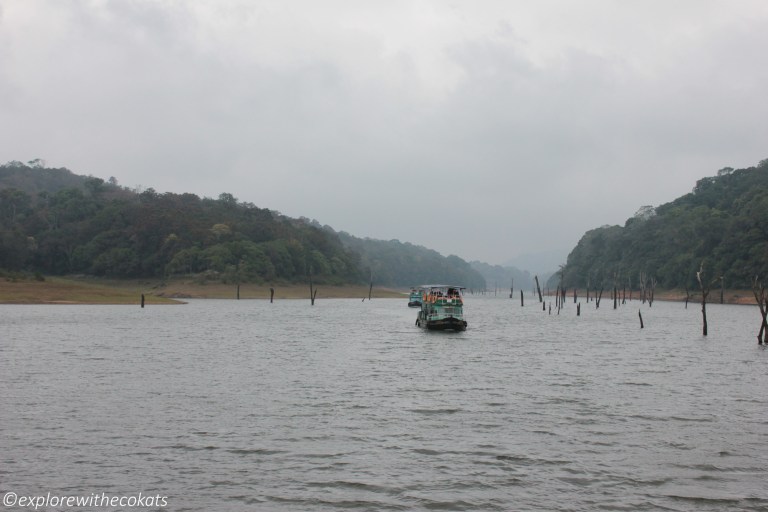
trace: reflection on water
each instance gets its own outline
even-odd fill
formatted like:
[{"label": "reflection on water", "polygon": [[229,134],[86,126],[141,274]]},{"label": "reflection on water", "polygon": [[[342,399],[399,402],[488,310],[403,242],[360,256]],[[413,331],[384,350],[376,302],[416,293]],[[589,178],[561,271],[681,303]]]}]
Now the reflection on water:
[{"label": "reflection on water", "polygon": [[[768,352],[756,346],[759,313],[753,307],[708,305],[709,337],[701,337],[701,314],[697,307],[656,301],[651,309],[634,302],[618,309],[583,304],[580,317],[571,303],[559,314],[544,312],[533,300],[524,308],[512,299],[470,296],[466,300],[467,332],[438,334],[414,327],[416,312],[404,300],[318,300],[313,308],[308,301],[195,301],[185,306],[0,306],[0,440],[0,478],[3,493],[88,495],[92,493],[166,495],[170,510],[683,510],[768,510]],[[637,311],[642,308],[645,329],[640,329]]]}]

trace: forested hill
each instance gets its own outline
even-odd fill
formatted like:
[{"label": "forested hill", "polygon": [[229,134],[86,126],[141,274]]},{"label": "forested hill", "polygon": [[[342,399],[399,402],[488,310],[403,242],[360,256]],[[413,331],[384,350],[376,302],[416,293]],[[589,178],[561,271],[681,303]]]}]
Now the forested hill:
[{"label": "forested hill", "polygon": [[13,161],[0,166],[0,188],[10,188],[20,190],[34,198],[39,194],[53,194],[65,188],[74,188],[85,189],[89,177],[78,175],[65,168],[46,168],[44,160],[36,159],[25,164],[18,161]]},{"label": "forested hill", "polygon": [[[181,275],[228,282],[305,281],[310,273],[316,282],[334,284],[367,283],[373,268],[376,285],[397,285],[411,282],[413,268],[401,268],[399,272],[384,271],[388,266],[388,254],[378,258],[344,245],[337,234],[306,219],[293,219],[236,199],[231,194],[223,193],[217,199],[201,198],[193,194],[158,193],[152,188],[140,192],[119,186],[114,178],[106,182],[99,178],[79,176],[66,169],[48,169],[38,160],[25,164],[14,161],[0,166],[0,270],[36,272],[53,275],[78,274],[125,278],[140,277],[164,278]],[[455,257],[445,258],[434,252],[431,266],[442,271],[414,278],[413,284],[430,280],[451,281],[462,274],[466,263]],[[459,281],[461,285],[470,286],[475,283]]]},{"label": "forested hill", "polygon": [[[509,290],[513,288],[516,290],[522,289],[529,290],[533,283],[533,278],[528,271],[523,271],[515,267],[509,266],[491,265],[487,263],[478,261],[471,261],[470,266],[482,275],[488,287],[496,289]],[[543,279],[541,275],[538,279]]]},{"label": "forested hill", "polygon": [[722,275],[726,287],[748,289],[756,275],[765,278],[768,274],[768,160],[763,160],[755,167],[735,170],[731,168],[720,169],[716,176],[699,179],[691,193],[655,208],[644,206],[623,226],[605,226],[587,232],[568,257],[563,276],[565,287],[585,287],[590,280],[591,286],[612,286],[615,278],[621,286],[628,282],[636,286],[641,272],[656,279],[661,288],[697,288],[696,274],[703,262],[704,278],[709,281]]},{"label": "forested hill", "polygon": [[345,246],[361,256],[363,268],[372,270],[374,282],[388,286],[405,287],[427,284],[451,284],[465,287],[471,290],[485,290],[486,282],[482,275],[471,267],[469,263],[454,255],[445,257],[433,250],[420,246],[393,240],[387,241],[355,237],[343,232],[337,234]]}]

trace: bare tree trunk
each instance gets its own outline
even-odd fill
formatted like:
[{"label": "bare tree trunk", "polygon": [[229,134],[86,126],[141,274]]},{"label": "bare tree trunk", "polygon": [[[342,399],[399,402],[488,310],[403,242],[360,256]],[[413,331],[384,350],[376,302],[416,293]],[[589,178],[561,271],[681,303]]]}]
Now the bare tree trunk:
[{"label": "bare tree trunk", "polygon": [[724,304],[724,279],[725,278],[721,277],[721,281],[720,300],[720,304]]},{"label": "bare tree trunk", "polygon": [[768,344],[768,296],[766,293],[766,289],[762,282],[760,282],[758,276],[755,276],[752,285],[753,293],[758,304],[761,316],[762,317],[761,326],[757,337],[759,345]]},{"label": "bare tree trunk", "polygon": [[373,276],[372,271],[371,269],[370,281],[368,298],[369,302],[371,300],[373,283]]},{"label": "bare tree trunk", "polygon": [[699,271],[696,273],[697,279],[699,283],[702,294],[702,308],[703,330],[703,335],[707,336],[708,332],[708,328],[706,314],[706,301],[707,297],[710,292],[711,286],[716,282],[718,278],[714,279],[709,283],[705,287],[703,279],[703,270],[704,262],[702,261]]},{"label": "bare tree trunk", "polygon": [[316,291],[313,287],[312,275],[310,270],[309,276],[310,294],[311,305],[313,306],[315,301]]},{"label": "bare tree trunk", "polygon": [[538,293],[539,302],[543,302],[542,295],[539,283],[538,276],[536,275],[535,277],[536,289]]}]

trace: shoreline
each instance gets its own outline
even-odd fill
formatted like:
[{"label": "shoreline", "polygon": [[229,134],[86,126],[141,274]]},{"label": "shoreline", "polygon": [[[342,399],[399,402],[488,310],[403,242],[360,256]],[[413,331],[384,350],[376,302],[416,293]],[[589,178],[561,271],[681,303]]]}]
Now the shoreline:
[{"label": "shoreline", "polygon": [[[147,280],[124,280],[82,277],[48,277],[43,280],[0,278],[0,304],[29,304],[70,305],[84,304],[127,305],[140,305],[143,294],[147,305],[173,305],[184,304],[186,299],[221,299],[238,300],[238,285],[217,283],[199,283],[192,280],[178,279],[166,282]],[[270,300],[270,288],[274,288],[274,300],[309,300],[309,284],[264,284],[246,283],[239,286],[239,300]],[[369,294],[369,285],[326,285],[320,284],[315,286],[317,299],[343,298],[366,300]],[[732,290],[724,293],[723,304],[757,305],[751,290]],[[392,298],[407,299],[410,288],[399,289],[374,286],[370,293],[372,299]],[[685,302],[685,290],[656,290],[654,299],[660,301]],[[720,304],[720,291],[710,293],[707,304]],[[702,294],[698,292],[691,295],[689,301],[693,305],[700,304]],[[586,296],[585,290],[577,289],[577,300],[583,301]],[[601,301],[612,302],[611,294],[604,291]],[[566,292],[566,301],[571,302],[573,298],[573,289]],[[633,290],[632,301],[639,301],[639,292]],[[541,294],[552,299],[555,292]],[[594,301],[594,291],[590,289],[590,299]],[[473,295],[467,291],[468,298]]]},{"label": "shoreline", "polygon": [[[0,279],[0,304],[73,305],[140,305],[143,294],[146,305],[175,305],[184,304],[186,299],[238,299],[238,285],[215,283],[201,284],[185,280],[175,280],[167,282],[144,280],[117,280],[94,278],[66,277],[46,277],[45,280],[25,279],[14,280],[9,278]],[[309,300],[309,285],[286,284],[262,285],[247,283],[239,286],[239,300],[270,300],[270,288],[274,288],[274,300]],[[361,285],[320,285],[314,287],[317,292],[316,299],[343,298],[368,299],[370,287]],[[370,299],[393,298],[407,298],[407,291],[373,286]]]},{"label": "shoreline", "polygon": [[[730,290],[723,293],[723,305],[758,305],[751,290]],[[686,302],[686,294],[684,290],[671,289],[669,290],[657,290],[654,294],[654,301],[677,302]],[[719,291],[711,291],[708,296],[707,304],[720,304],[720,295]],[[692,292],[689,296],[689,304],[701,304],[701,292],[697,290]],[[640,293],[634,289],[631,295],[631,300],[629,294],[626,295],[627,301],[637,302],[641,300]],[[604,290],[601,300],[607,302],[612,301],[610,290]],[[585,290],[577,289],[577,299],[582,300],[586,295]],[[573,301],[573,290],[567,290],[566,297],[566,301]],[[542,296],[554,297],[555,293],[550,291],[549,293],[542,292]],[[595,295],[594,290],[590,290],[590,300],[594,300]],[[620,303],[624,294],[620,290],[618,299]]]}]

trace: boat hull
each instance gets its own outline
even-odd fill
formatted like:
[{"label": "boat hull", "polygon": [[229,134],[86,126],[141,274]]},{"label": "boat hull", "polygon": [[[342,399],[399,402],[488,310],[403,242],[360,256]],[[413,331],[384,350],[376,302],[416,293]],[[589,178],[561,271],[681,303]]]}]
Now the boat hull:
[{"label": "boat hull", "polygon": [[417,319],[417,326],[430,330],[443,331],[465,331],[468,325],[466,321],[455,317],[450,317],[446,318],[433,320],[424,320],[420,318]]}]

